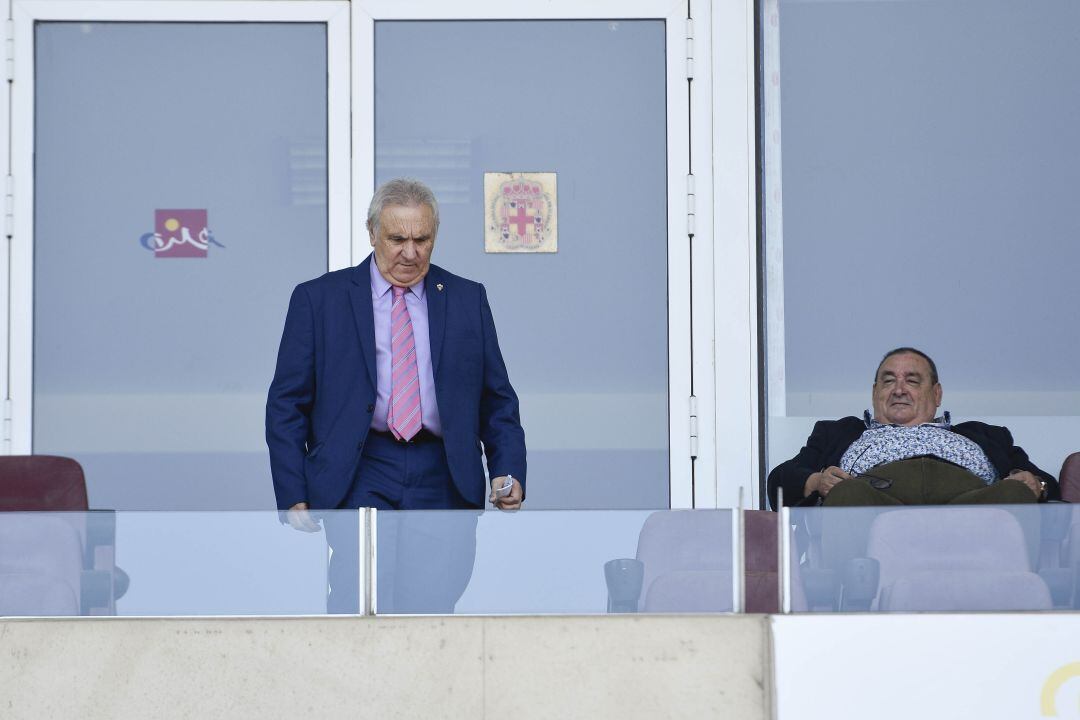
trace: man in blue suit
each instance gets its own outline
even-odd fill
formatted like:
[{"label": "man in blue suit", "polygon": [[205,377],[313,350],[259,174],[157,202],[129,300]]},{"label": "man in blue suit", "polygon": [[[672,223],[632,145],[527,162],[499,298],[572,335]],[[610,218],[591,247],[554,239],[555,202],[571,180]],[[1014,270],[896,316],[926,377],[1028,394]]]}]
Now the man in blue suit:
[{"label": "man in blue suit", "polygon": [[[428,186],[411,179],[394,179],[379,187],[370,204],[367,222],[373,253],[358,266],[330,273],[297,286],[292,295],[267,403],[266,434],[278,507],[297,530],[318,530],[310,511],[371,507],[388,510],[483,508],[485,495],[501,510],[519,509],[525,495],[526,451],[516,395],[509,380],[484,287],[430,264],[439,224],[438,203]],[[480,452],[486,455],[491,482],[487,489]],[[328,540],[337,548],[328,526]]]}]

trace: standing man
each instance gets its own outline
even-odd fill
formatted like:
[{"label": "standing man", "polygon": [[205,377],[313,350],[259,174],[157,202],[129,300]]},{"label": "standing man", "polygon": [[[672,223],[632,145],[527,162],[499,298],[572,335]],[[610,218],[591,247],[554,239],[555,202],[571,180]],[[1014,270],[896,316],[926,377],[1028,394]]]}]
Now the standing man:
[{"label": "standing man", "polygon": [[[509,380],[484,287],[429,263],[439,227],[438,204],[430,188],[415,179],[393,179],[380,186],[371,201],[366,222],[373,253],[358,265],[298,285],[292,294],[267,404],[266,433],[277,503],[295,529],[318,530],[309,511],[370,507],[387,510],[482,509],[485,495],[501,510],[519,509],[525,495],[526,451],[517,398]],[[481,452],[485,453],[492,482],[487,490]],[[331,585],[342,569],[332,560]],[[340,555],[330,527],[327,539]]]}]

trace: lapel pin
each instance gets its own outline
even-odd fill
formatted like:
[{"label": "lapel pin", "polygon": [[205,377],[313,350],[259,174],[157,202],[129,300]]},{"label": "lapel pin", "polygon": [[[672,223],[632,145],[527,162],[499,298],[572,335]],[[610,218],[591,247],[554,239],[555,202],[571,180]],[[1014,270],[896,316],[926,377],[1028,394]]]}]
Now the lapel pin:
[{"label": "lapel pin", "polygon": [[439,282],[436,286],[437,290],[441,292],[444,288],[444,285],[440,283]]}]

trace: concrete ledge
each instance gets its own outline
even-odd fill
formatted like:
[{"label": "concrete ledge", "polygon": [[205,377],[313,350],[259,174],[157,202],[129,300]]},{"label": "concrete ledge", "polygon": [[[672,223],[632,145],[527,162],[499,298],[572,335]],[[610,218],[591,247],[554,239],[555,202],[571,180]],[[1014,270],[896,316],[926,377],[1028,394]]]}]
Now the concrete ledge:
[{"label": "concrete ledge", "polygon": [[0,718],[78,717],[85,720],[138,718],[387,718],[442,717],[495,718],[769,718],[771,699],[768,624],[766,616],[679,616],[364,618],[2,620],[0,628]]}]

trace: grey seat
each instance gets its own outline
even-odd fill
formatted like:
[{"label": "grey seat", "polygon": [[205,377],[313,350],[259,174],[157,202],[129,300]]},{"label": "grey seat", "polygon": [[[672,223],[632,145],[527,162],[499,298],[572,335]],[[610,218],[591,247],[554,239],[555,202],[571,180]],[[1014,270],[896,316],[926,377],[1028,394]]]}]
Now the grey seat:
[{"label": "grey seat", "polygon": [[949,571],[921,571],[897,579],[887,589],[883,589],[879,601],[879,610],[915,612],[960,609],[967,611],[1017,611],[1050,609],[1052,605],[1049,589],[1040,576],[1030,572],[994,572],[963,570]]},{"label": "grey seat", "polygon": [[80,615],[80,608],[83,544],[77,529],[66,519],[57,514],[37,513],[4,513],[0,518],[0,616]]},{"label": "grey seat", "polygon": [[732,513],[719,511],[661,511],[648,516],[640,532],[636,557],[645,565],[639,607],[643,612],[731,612],[733,608]]},{"label": "grey seat", "polygon": [[1028,550],[1019,522],[1010,512],[997,508],[962,507],[958,508],[912,508],[887,512],[878,516],[871,526],[866,555],[880,564],[879,593],[875,605],[878,610],[893,611],[1043,610],[1052,608],[1049,590],[1043,580],[1031,570]]}]

